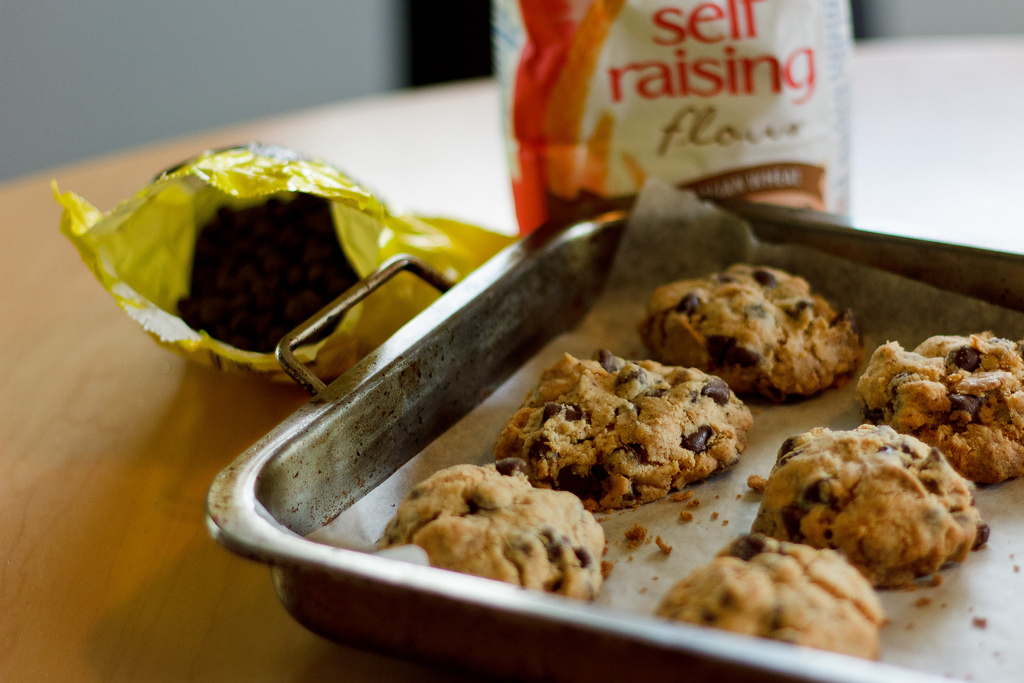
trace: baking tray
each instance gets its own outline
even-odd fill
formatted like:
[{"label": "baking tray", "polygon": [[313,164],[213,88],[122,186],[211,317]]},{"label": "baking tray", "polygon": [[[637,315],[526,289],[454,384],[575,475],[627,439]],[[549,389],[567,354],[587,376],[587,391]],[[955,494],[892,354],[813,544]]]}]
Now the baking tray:
[{"label": "baking tray", "polygon": [[[851,385],[821,398],[776,405],[750,400],[756,427],[739,465],[693,490],[704,501],[701,520],[662,526],[668,516],[678,519],[678,507],[664,500],[637,510],[601,516],[615,567],[594,605],[438,569],[371,551],[393,505],[414,482],[447,463],[488,461],[487,447],[544,366],[564,350],[589,355],[598,344],[624,355],[642,353],[637,341],[624,341],[646,300],[636,296],[669,279],[717,270],[733,262],[765,263],[799,273],[840,307],[854,307],[868,336],[868,352],[887,338],[914,345],[928,328],[933,335],[996,329],[1003,336],[1024,337],[1024,257],[855,230],[848,219],[809,211],[733,203],[729,215],[690,196],[656,186],[645,192],[628,222],[625,214],[614,214],[564,230],[540,230],[495,257],[439,299],[359,364],[317,394],[216,477],[206,502],[210,532],[227,549],[267,565],[284,606],[302,625],[334,641],[510,679],[613,681],[625,675],[697,681],[940,681],[933,673],[995,680],[1016,666],[1015,627],[1024,620],[977,586],[996,581],[1005,595],[1021,584],[1007,571],[1024,529],[1011,512],[1024,504],[1021,487],[1012,482],[979,492],[979,504],[994,536],[986,549],[949,571],[944,585],[918,592],[887,591],[881,595],[892,622],[883,630],[883,656],[890,662],[873,662],[649,617],[660,594],[751,522],[758,500],[741,486],[748,472],[769,473],[775,449],[786,435],[820,424],[845,429],[858,423]],[[963,636],[980,632],[985,666],[947,671],[928,665],[940,650],[956,654],[976,647]],[[621,543],[622,530],[638,522],[675,541],[668,557],[656,549],[629,550]],[[936,605],[914,621],[915,607],[926,590]],[[973,620],[985,613],[984,631]]]}]

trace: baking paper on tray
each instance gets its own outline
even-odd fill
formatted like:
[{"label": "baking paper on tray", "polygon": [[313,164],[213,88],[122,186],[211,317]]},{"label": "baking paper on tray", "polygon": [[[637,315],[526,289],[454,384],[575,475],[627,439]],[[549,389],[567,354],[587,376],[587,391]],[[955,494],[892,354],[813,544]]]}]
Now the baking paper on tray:
[{"label": "baking paper on tray", "polygon": [[[742,223],[687,194],[656,184],[647,186],[629,222],[607,288],[586,319],[576,329],[553,340],[490,397],[384,483],[310,538],[334,545],[371,551],[398,503],[414,484],[442,467],[464,462],[483,464],[493,461],[493,445],[503,426],[535,384],[541,372],[566,353],[589,358],[602,346],[627,359],[647,357],[635,327],[652,289],[663,282],[717,270],[734,261],[750,261],[783,268],[804,276],[839,309],[854,308],[864,330],[868,355],[878,345],[893,339],[910,349],[933,334],[966,334],[987,329],[1012,340],[1024,337],[1024,315],[796,246],[749,245]],[[606,560],[615,564],[596,602],[610,609],[650,614],[673,583],[707,561],[735,535],[750,530],[761,496],[745,486],[749,474],[768,475],[783,439],[816,426],[847,430],[860,424],[853,382],[810,398],[776,405],[758,398],[744,397],[755,418],[747,449],[732,469],[687,489],[694,495],[681,503],[667,498],[633,510],[598,514],[610,545]],[[1024,589],[1024,481],[1014,479],[999,485],[978,487],[977,505],[992,531],[987,547],[971,553],[964,563],[943,569],[941,585],[879,592],[889,621],[882,631],[882,661],[933,673],[981,681],[1018,681],[1024,671],[1024,649],[1018,646],[1018,630],[1024,623],[1024,602],[1016,598]],[[648,530],[648,541],[631,551],[623,533],[638,522]],[[700,248],[679,249],[681,233],[700,233],[686,243]],[[658,535],[672,550],[667,554],[651,541]],[[680,511],[693,513],[692,522],[682,522]]]}]

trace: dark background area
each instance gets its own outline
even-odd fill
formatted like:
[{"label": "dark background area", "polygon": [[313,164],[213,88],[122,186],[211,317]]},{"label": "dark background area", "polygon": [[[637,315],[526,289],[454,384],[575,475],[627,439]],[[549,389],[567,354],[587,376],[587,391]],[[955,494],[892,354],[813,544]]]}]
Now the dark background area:
[{"label": "dark background area", "polygon": [[408,72],[411,86],[420,86],[454,80],[489,76],[493,72],[490,33],[490,3],[483,0],[447,0],[443,2],[426,2],[422,0],[406,0],[408,35]]}]

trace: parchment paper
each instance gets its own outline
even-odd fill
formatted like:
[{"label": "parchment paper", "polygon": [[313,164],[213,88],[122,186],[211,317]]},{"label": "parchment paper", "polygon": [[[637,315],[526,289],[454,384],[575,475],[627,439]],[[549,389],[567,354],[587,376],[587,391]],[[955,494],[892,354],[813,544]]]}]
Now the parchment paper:
[{"label": "parchment paper", "polygon": [[[394,509],[412,485],[445,466],[466,462],[485,464],[493,461],[493,444],[508,418],[515,412],[544,369],[555,363],[564,352],[589,359],[602,346],[627,359],[648,356],[635,330],[653,288],[664,282],[714,271],[738,260],[780,267],[803,276],[838,309],[853,307],[865,333],[867,355],[882,342],[895,339],[908,349],[934,334],[966,334],[986,330],[1011,339],[1024,338],[1024,315],[796,246],[749,245],[742,223],[689,195],[655,183],[646,186],[629,222],[604,295],[578,329],[554,339],[489,398],[383,484],[310,538],[337,546],[372,551]],[[854,397],[855,378],[848,386],[777,406],[759,398],[743,397],[755,416],[746,451],[730,470],[689,488],[694,496],[683,503],[665,499],[633,510],[598,515],[610,544],[606,560],[615,564],[596,602],[611,609],[650,614],[671,585],[708,560],[735,535],[749,530],[761,498],[745,486],[749,474],[768,475],[783,439],[816,426],[847,430],[861,423]],[[922,582],[912,590],[879,591],[889,622],[882,630],[882,661],[933,673],[978,681],[1018,681],[1024,679],[1024,649],[1017,644],[1024,621],[1024,573],[1024,481],[1016,480],[978,488],[977,505],[992,531],[987,546],[970,554],[966,562],[943,569],[938,587]],[[638,522],[648,530],[648,542],[630,551],[623,533]],[[656,535],[673,549],[668,555],[651,542]],[[690,523],[679,520],[683,509],[694,514]]]}]

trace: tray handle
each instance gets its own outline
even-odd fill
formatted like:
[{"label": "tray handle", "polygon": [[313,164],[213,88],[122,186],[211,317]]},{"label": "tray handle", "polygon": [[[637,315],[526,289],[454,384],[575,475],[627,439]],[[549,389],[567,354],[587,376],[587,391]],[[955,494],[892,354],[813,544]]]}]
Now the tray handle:
[{"label": "tray handle", "polygon": [[314,397],[327,385],[297,359],[294,350],[313,336],[344,317],[349,310],[402,271],[409,271],[432,286],[443,294],[453,287],[454,283],[423,260],[410,255],[399,254],[387,260],[373,272],[350,288],[282,338],[275,349],[275,355],[284,370]]}]

